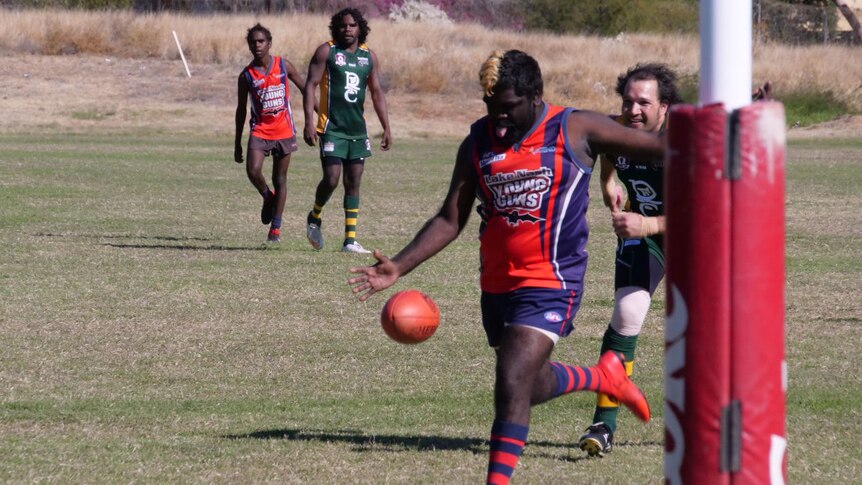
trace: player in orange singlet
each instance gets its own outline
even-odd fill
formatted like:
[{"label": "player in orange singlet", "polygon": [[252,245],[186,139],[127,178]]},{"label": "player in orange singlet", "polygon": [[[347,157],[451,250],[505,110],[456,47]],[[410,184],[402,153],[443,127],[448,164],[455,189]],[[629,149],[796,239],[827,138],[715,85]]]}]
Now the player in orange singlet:
[{"label": "player in orange singlet", "polygon": [[488,115],[475,122],[458,151],[449,190],[438,213],[429,220],[409,244],[391,259],[374,250],[377,265],[351,268],[348,282],[363,301],[392,284],[455,240],[468,221],[475,198],[480,198],[481,230],[481,307],[488,344],[495,349],[497,359],[494,392],[495,418],[491,430],[487,483],[508,484],[527,438],[531,407],[575,391],[604,392],[618,399],[644,421],[651,415],[645,397],[626,375],[623,356],[611,351],[601,356],[596,366],[584,367],[549,361],[557,341],[571,332],[582,294],[586,262],[588,183],[598,153],[619,153],[635,157],[663,157],[663,141],[655,134],[629,129],[598,113],[550,105],[542,99],[543,84],[538,62],[521,51],[494,52],[481,67],[480,80]]},{"label": "player in orange singlet", "polygon": [[[236,163],[243,163],[243,155],[241,143],[243,127],[245,123],[248,99],[251,98],[251,114],[246,171],[249,179],[264,199],[261,213],[261,223],[270,225],[267,241],[273,243],[280,242],[280,230],[286,197],[286,180],[291,153],[297,150],[296,131],[289,102],[289,78],[304,96],[304,80],[294,66],[286,59],[268,54],[272,44],[272,36],[270,31],[258,23],[249,30],[247,36],[248,47],[254,57],[251,63],[240,73],[237,86],[236,130],[234,159]],[[273,158],[272,181],[274,191],[270,189],[262,172],[264,158],[271,154]]]}]

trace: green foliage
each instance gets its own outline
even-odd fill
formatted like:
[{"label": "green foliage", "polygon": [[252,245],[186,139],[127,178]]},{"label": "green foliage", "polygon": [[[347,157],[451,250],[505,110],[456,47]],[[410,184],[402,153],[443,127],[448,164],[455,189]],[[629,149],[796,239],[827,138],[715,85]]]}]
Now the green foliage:
[{"label": "green foliage", "polygon": [[[776,99],[784,104],[786,116],[786,122],[788,126],[807,126],[835,119],[839,116],[849,114],[855,114],[854,109],[846,102],[841,100],[832,91],[815,91],[795,91],[778,93]],[[677,86],[684,103],[691,104],[697,104],[699,100],[699,77],[697,73],[679,75]]]},{"label": "green foliage", "polygon": [[846,103],[837,98],[831,91],[797,91],[786,93],[781,93],[778,100],[784,104],[787,122],[788,126],[806,126],[832,120],[843,114],[852,113],[852,108]]},{"label": "green foliage", "polygon": [[790,1],[768,0],[758,0],[754,7],[755,34],[763,41],[777,41],[793,44],[801,44],[824,43],[835,37],[838,12],[831,3],[818,0],[802,0]]},{"label": "green foliage", "polygon": [[574,3],[569,0],[537,0],[522,4],[520,13],[523,17],[523,24],[526,29],[545,30],[561,33],[579,33],[609,36],[617,35],[621,32],[696,32],[698,28],[698,8],[696,2],[675,0],[585,0]]}]

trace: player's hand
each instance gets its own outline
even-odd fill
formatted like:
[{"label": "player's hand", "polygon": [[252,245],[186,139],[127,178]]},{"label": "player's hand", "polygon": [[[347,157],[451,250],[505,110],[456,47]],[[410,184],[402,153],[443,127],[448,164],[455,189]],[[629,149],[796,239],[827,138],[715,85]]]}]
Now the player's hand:
[{"label": "player's hand", "polygon": [[638,239],[646,236],[648,231],[645,225],[645,217],[638,213],[617,211],[619,212],[612,213],[612,224],[615,234],[621,238],[626,239]]},{"label": "player's hand", "polygon": [[234,161],[239,164],[243,163],[243,151],[240,145],[235,148],[234,159]]},{"label": "player's hand", "polygon": [[767,101],[772,100],[771,93],[771,81],[766,81],[762,86],[757,88],[752,94],[752,101]]},{"label": "player's hand", "polygon": [[381,140],[380,147],[381,151],[386,151],[390,149],[391,147],[391,134],[389,130],[384,130],[383,136]]},{"label": "player's hand", "polygon": [[318,137],[317,133],[314,127],[309,125],[306,125],[303,132],[303,137],[307,145],[311,146],[315,146],[317,141]]},{"label": "player's hand", "polygon": [[623,205],[623,192],[622,188],[618,185],[615,184],[610,194],[603,194],[604,200],[605,205],[609,208],[612,213],[621,212]]},{"label": "player's hand", "polygon": [[400,276],[396,265],[378,249],[373,251],[373,255],[378,262],[374,266],[356,267],[349,268],[349,272],[359,275],[348,279],[348,284],[352,286],[352,293],[359,294],[358,299],[361,301],[365,301],[374,294],[393,285]]}]

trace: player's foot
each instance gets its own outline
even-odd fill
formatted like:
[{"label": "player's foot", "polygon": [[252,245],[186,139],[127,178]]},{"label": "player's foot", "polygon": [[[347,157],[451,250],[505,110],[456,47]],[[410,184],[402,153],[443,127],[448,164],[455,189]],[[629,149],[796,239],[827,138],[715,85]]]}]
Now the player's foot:
[{"label": "player's foot", "polygon": [[276,228],[271,228],[269,231],[267,241],[269,243],[277,243],[281,242],[280,233],[280,229]]},{"label": "player's foot", "polygon": [[580,437],[579,444],[580,449],[587,452],[589,456],[593,457],[597,456],[601,457],[612,451],[613,443],[613,433],[607,425],[601,421],[592,425],[587,428],[585,434]]},{"label": "player's foot", "polygon": [[362,254],[370,254],[371,252],[363,247],[360,243],[355,241],[355,242],[343,245],[342,252]]},{"label": "player's foot", "polygon": [[626,374],[624,363],[625,359],[622,354],[610,350],[601,355],[597,366],[601,371],[608,384],[609,389],[605,392],[616,399],[630,409],[638,419],[647,423],[650,419],[650,410],[649,405],[643,393]]},{"label": "player's foot", "polygon": [[307,238],[312,247],[316,250],[321,250],[324,245],[324,240],[321,228],[322,220],[321,222],[318,218],[316,223],[311,217],[311,213],[309,213],[307,220]]},{"label": "player's foot", "polygon": [[274,213],[276,198],[274,193],[270,190],[266,197],[264,199],[261,211],[261,223],[266,225],[271,223]]}]

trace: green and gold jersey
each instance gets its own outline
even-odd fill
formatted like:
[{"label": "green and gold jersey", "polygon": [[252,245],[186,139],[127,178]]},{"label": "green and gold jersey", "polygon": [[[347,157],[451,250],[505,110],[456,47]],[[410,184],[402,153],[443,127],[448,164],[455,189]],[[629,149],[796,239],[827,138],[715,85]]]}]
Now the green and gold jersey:
[{"label": "green and gold jersey", "polygon": [[373,68],[371,52],[365,44],[360,44],[354,53],[338,48],[334,41],[329,41],[330,50],[326,63],[326,67],[320,85],[320,100],[317,132],[343,138],[367,138],[367,130],[364,115],[364,108],[367,80]]}]

